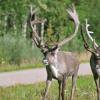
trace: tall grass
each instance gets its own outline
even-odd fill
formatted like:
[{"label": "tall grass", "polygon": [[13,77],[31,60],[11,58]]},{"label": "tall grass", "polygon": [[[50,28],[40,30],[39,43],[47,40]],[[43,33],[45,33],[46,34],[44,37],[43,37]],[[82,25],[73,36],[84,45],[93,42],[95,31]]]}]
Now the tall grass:
[{"label": "tall grass", "polygon": [[22,37],[23,36],[19,37],[14,36],[7,34],[2,37],[0,37],[0,64],[5,64],[3,65],[8,64],[15,64],[19,65],[23,63],[36,63],[40,62],[42,56],[40,52],[36,47],[31,45],[31,40],[28,40]]}]

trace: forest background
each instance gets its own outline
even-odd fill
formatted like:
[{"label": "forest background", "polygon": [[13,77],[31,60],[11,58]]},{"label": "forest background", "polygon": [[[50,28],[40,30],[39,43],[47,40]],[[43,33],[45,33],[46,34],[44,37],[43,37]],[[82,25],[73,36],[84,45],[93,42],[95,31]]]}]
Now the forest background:
[{"label": "forest background", "polygon": [[[97,43],[99,44],[100,42],[100,11],[100,0],[15,0],[0,0],[0,66],[16,65],[20,66],[23,65],[32,64],[33,67],[33,64],[36,68],[38,66],[42,66],[42,55],[39,49],[34,45],[32,45],[32,40],[30,32],[32,32],[31,31],[27,24],[27,20],[29,13],[29,8],[31,4],[33,7],[34,8],[38,8],[38,16],[43,19],[45,18],[49,20],[48,29],[47,33],[45,33],[49,42],[50,39],[55,40],[56,40],[56,36],[55,38],[53,34],[55,33],[59,33],[60,37],[60,41],[61,40],[65,37],[67,37],[71,35],[71,33],[73,30],[72,24],[69,22],[68,17],[66,12],[66,8],[67,8],[74,2],[78,13],[81,24],[84,24],[86,17],[91,26],[90,28],[94,33],[92,36],[95,38]],[[85,52],[85,48],[84,50],[82,39],[80,33],[80,29],[76,37],[70,42],[62,47],[62,50],[76,52],[80,54],[81,53]],[[88,40],[89,45],[92,47],[92,43]]]}]

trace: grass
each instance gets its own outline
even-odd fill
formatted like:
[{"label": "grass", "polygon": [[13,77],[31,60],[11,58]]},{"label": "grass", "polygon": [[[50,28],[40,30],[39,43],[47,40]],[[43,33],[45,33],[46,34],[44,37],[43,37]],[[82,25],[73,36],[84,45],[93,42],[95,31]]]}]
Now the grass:
[{"label": "grass", "polygon": [[12,71],[23,70],[27,69],[38,68],[43,67],[43,64],[39,63],[41,64],[30,64],[18,66],[19,65],[4,65],[0,66],[0,72],[7,72]]},{"label": "grass", "polygon": [[[45,84],[44,82],[42,83],[31,85],[19,85],[6,88],[0,88],[0,100],[41,100],[43,94],[44,92]],[[83,76],[79,77],[78,78],[77,82],[77,86],[74,96],[74,100],[96,100],[96,91],[94,82],[92,76],[88,76],[82,77]],[[48,99],[46,100],[59,100],[57,99],[58,97],[58,86],[57,81],[53,81],[53,82],[48,95]],[[71,81],[69,78],[68,82],[65,92],[65,98],[68,100],[69,100],[70,93],[71,87]]]}]

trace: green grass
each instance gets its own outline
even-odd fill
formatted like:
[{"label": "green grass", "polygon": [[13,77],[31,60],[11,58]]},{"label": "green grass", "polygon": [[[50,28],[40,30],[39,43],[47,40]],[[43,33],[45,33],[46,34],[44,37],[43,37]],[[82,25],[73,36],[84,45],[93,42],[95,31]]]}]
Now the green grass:
[{"label": "green grass", "polygon": [[32,64],[17,66],[19,65],[6,65],[2,66],[4,65],[0,66],[0,72],[6,72],[13,71],[22,70],[35,68],[39,68],[45,66],[41,63],[39,64]]},{"label": "green grass", "polygon": [[[43,95],[45,86],[45,83],[38,83],[40,84],[30,85],[19,85],[11,87],[5,88],[0,88],[0,100],[41,100],[41,99]],[[74,100],[96,100],[96,91],[94,82],[92,76],[86,76],[84,77],[80,76],[82,77],[78,77],[77,83],[77,87],[74,95]],[[59,100],[57,99],[58,97],[58,86],[57,81],[53,81],[48,95],[48,99],[46,100]],[[71,81],[69,78],[68,82],[65,92],[65,98],[68,100],[69,100],[71,85]]]}]

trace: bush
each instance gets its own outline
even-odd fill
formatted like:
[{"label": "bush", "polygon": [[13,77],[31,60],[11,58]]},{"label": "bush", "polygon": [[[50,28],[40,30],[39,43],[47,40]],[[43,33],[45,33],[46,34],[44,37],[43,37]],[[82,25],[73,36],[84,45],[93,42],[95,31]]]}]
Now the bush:
[{"label": "bush", "polygon": [[[31,45],[31,41],[24,39],[26,38],[20,37],[15,37],[8,34],[7,33],[4,37],[0,37],[0,63],[3,64],[15,64],[26,63],[30,62],[39,61],[41,58],[41,54],[39,50],[35,47],[32,47]],[[34,59],[36,58],[37,60]]]}]

